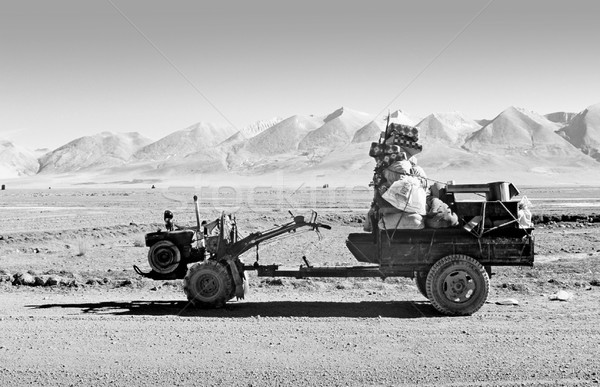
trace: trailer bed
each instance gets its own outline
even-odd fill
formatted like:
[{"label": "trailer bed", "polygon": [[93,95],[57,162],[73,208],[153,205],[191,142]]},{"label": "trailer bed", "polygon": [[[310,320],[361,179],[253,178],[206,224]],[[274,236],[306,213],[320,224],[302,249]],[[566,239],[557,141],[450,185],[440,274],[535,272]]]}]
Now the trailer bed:
[{"label": "trailer bed", "polygon": [[479,238],[462,228],[449,228],[447,229],[435,229],[380,231],[371,233],[353,233],[348,236],[346,245],[359,262],[378,264],[385,267],[398,267],[410,268],[415,271],[425,270],[437,261],[445,256],[459,254],[473,257],[485,266],[532,266],[534,258],[534,238],[532,234],[532,229],[509,228],[493,231]]}]

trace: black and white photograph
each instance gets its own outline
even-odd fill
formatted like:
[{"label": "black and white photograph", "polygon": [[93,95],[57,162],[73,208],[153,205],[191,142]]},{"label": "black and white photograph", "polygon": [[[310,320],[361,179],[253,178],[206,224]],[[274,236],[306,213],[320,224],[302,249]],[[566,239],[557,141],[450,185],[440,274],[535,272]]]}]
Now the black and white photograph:
[{"label": "black and white photograph", "polygon": [[600,382],[600,2],[589,0],[434,0],[316,1],[0,0],[0,386],[599,386]]}]

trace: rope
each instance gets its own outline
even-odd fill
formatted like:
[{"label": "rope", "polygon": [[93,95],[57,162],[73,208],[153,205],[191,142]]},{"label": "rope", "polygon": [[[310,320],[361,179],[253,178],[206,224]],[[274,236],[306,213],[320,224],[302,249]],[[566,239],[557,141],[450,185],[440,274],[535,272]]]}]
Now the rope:
[{"label": "rope", "polygon": [[[392,234],[392,238],[391,239],[393,239],[400,223],[403,218],[404,214],[406,213],[405,211],[408,205],[408,203],[412,195],[413,189],[413,185],[411,184],[410,192],[409,192],[403,211],[402,209],[402,213],[398,221]],[[391,246],[391,240],[389,242]],[[384,223],[384,228],[385,226],[385,221]]]}]

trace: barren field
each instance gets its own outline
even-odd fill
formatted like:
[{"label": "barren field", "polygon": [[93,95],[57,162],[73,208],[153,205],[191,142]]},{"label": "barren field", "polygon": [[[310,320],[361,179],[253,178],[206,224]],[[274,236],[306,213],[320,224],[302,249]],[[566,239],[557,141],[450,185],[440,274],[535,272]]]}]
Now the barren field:
[{"label": "barren field", "polygon": [[[242,234],[289,221],[288,209],[295,214],[308,214],[310,208],[319,211],[321,222],[331,224],[333,230],[322,230],[322,241],[312,232],[296,234],[260,248],[260,262],[299,266],[305,254],[313,264],[334,266],[356,264],[344,244],[347,233],[360,231],[371,198],[368,189],[300,189],[289,191],[268,188],[251,190],[219,189],[81,189],[0,191],[0,385],[237,385],[252,386],[275,385],[345,386],[349,385],[560,386],[597,385],[600,381],[600,194],[598,187],[522,189],[534,204],[533,213],[546,222],[536,225],[536,262],[534,268],[495,268],[488,304],[471,317],[447,317],[439,315],[409,279],[269,279],[250,276],[250,291],[245,300],[229,302],[224,309],[208,310],[196,309],[187,304],[180,281],[154,281],[136,276],[132,264],[148,270],[144,234],[162,227],[163,210],[173,210],[177,225],[195,225],[192,195],[200,195],[201,219],[215,219],[221,211],[235,212]],[[29,272],[37,280],[37,286],[12,285],[15,275]],[[551,300],[558,291],[568,292],[568,301]],[[250,265],[256,258],[253,250],[243,257]],[[505,305],[510,299],[519,305]]]}]

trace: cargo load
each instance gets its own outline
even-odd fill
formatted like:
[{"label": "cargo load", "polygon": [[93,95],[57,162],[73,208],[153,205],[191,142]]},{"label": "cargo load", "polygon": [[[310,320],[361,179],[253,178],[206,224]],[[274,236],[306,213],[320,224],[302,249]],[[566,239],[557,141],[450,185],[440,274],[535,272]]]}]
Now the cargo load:
[{"label": "cargo load", "polygon": [[371,184],[374,188],[374,198],[371,208],[368,213],[368,219],[365,225],[365,231],[370,231],[374,225],[383,230],[404,229],[420,229],[425,227],[424,217],[427,213],[427,178],[424,170],[416,164],[417,161],[415,155],[422,151],[422,146],[418,143],[419,137],[419,129],[411,126],[393,123],[388,123],[378,142],[372,143],[368,154],[376,160],[375,172]]}]

